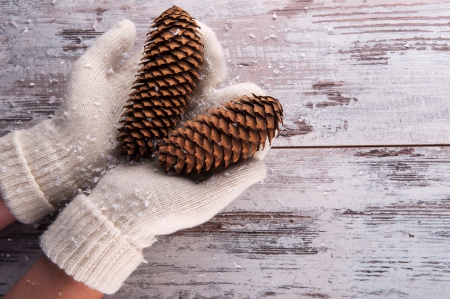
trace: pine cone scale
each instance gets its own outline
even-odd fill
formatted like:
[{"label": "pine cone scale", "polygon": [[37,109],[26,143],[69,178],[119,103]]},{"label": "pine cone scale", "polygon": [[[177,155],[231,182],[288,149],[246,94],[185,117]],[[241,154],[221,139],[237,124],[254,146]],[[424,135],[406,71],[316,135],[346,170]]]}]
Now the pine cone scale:
[{"label": "pine cone scale", "polygon": [[[169,132],[174,129],[179,122],[194,92],[201,68],[203,59],[203,45],[198,25],[190,15],[179,7],[174,6],[162,13],[152,24],[153,30],[147,34],[147,39],[144,49],[144,54],[140,63],[141,68],[134,83],[123,118],[120,122],[122,126],[119,130],[118,141],[120,142],[118,148],[122,154],[130,155],[132,159],[137,159],[151,155],[156,146],[157,139],[167,137]],[[173,163],[173,158],[169,157],[165,160]]]},{"label": "pine cone scale", "polygon": [[[279,124],[282,120],[282,107],[278,100],[271,97],[254,95],[250,97],[243,97],[232,100],[221,107],[209,110],[207,115],[202,115],[184,123],[181,128],[174,130],[169,138],[164,138],[162,143],[186,150],[187,155],[179,155],[177,150],[169,152],[167,146],[161,146],[159,152],[159,163],[165,166],[166,171],[175,170],[177,174],[184,172],[189,174],[195,169],[196,173],[229,166],[254,155],[257,150],[264,148],[267,139],[271,142],[279,128]],[[167,159],[171,155],[177,159]]]}]

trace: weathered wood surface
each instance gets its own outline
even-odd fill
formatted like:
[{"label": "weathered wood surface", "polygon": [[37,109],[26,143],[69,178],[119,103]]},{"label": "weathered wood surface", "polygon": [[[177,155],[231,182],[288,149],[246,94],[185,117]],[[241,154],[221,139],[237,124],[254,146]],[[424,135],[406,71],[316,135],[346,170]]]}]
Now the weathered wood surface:
[{"label": "weathered wood surface", "polygon": [[[281,100],[286,112],[285,128],[267,159],[269,173],[265,181],[252,187],[223,212],[202,226],[160,238],[157,243],[146,251],[147,264],[142,264],[119,293],[104,298],[377,298],[446,298],[450,290],[450,200],[450,146],[450,107],[448,98],[450,90],[450,2],[433,0],[381,0],[202,1],[86,1],[0,1],[0,136],[14,129],[27,128],[52,115],[61,102],[68,73],[75,60],[92,44],[93,40],[121,19],[128,18],[137,25],[136,49],[142,46],[150,21],[171,4],[177,4],[208,25],[216,32],[225,50],[230,74],[230,83],[254,81]],[[51,216],[34,227],[16,224],[0,232],[0,297],[25,273],[40,254],[38,237],[51,221]]]},{"label": "weathered wood surface", "polygon": [[[278,298],[337,298],[352,297],[377,298],[381,296],[389,298],[446,298],[450,289],[450,237],[450,182],[443,176],[450,168],[450,147],[440,148],[423,148],[291,149],[273,150],[267,158],[269,170],[267,179],[249,189],[223,212],[204,225],[159,238],[157,243],[145,251],[146,261],[128,280],[120,292],[107,298],[261,298],[274,296]],[[0,292],[7,290],[30,266],[40,253],[38,237],[49,223],[48,219],[37,228],[15,224],[0,233],[0,259],[3,283],[0,287]]]},{"label": "weathered wood surface", "polygon": [[[448,102],[450,67],[449,24],[450,4],[443,1],[314,1],[293,1],[184,1],[177,3],[214,29],[223,44],[229,64],[231,82],[254,81],[282,100],[286,110],[286,129],[276,144],[290,146],[446,144],[450,142],[450,112]],[[139,33],[135,49],[141,48],[151,20],[169,5],[165,2],[123,1],[53,1],[40,1],[1,1],[0,30],[1,34],[0,77],[1,111],[0,128],[4,132],[32,125],[52,114],[61,99],[70,67],[95,38],[121,19],[128,18],[136,24]]]}]

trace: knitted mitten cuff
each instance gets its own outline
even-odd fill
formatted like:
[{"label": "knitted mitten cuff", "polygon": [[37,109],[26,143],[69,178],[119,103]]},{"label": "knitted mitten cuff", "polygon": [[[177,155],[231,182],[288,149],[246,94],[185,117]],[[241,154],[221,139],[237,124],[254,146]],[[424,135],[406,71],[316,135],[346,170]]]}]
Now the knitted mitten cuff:
[{"label": "knitted mitten cuff", "polygon": [[117,291],[132,272],[143,260],[142,250],[131,244],[127,237],[88,199],[89,198],[82,194],[77,196],[71,204],[64,210],[41,238],[41,247],[47,256],[62,269],[76,280],[82,282],[88,286],[107,294],[111,294]]},{"label": "knitted mitten cuff", "polygon": [[20,137],[21,131],[15,131],[0,139],[0,193],[3,200],[17,220],[24,223],[33,223],[40,219],[47,214],[54,211],[55,207],[49,203],[37,182],[24,155],[22,146],[20,142]]}]

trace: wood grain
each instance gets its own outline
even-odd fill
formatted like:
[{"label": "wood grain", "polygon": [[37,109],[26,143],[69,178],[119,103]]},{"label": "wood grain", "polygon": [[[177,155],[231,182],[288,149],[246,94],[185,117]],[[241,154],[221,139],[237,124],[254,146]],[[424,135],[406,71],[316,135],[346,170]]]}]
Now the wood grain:
[{"label": "wood grain", "polygon": [[[450,147],[415,148],[294,149],[272,149],[267,158],[268,178],[250,188],[224,211],[203,225],[158,238],[158,242],[144,252],[148,264],[143,263],[126,282],[121,291],[105,298],[268,298],[274,296],[281,298],[335,298],[354,297],[377,298],[384,296],[388,298],[444,298],[450,290],[449,252],[450,206],[450,184],[445,176],[450,170]],[[0,233],[0,259],[3,283],[0,287],[0,293],[4,293],[28,268],[39,254],[38,237],[50,222],[47,218],[37,228],[15,224]]]},{"label": "wood grain", "polygon": [[[230,83],[249,81],[256,82],[282,101],[286,111],[285,130],[275,145],[282,146],[403,145],[449,144],[450,129],[448,125],[450,112],[447,103],[450,53],[448,19],[450,15],[450,4],[443,1],[398,1],[394,3],[390,1],[291,1],[244,2],[239,4],[227,1],[185,1],[177,3],[213,28],[225,49],[230,75]],[[5,133],[14,129],[28,127],[51,115],[61,100],[70,67],[95,38],[121,19],[128,18],[136,24],[138,31],[136,49],[142,46],[150,21],[167,7],[164,2],[144,3],[137,1],[71,1],[60,2],[4,1],[0,3],[2,11],[0,18],[1,37],[0,76],[1,111],[0,128]]]},{"label": "wood grain", "polygon": [[[198,1],[173,1],[213,29],[224,47],[230,79],[224,85],[249,81],[255,82],[281,101],[286,112],[285,126],[266,159],[269,169],[267,179],[249,189],[224,211],[203,225],[159,238],[157,243],[145,251],[146,261],[133,273],[119,292],[106,298],[346,298],[447,298],[450,291],[449,251],[450,205],[450,146],[449,64],[450,60],[450,3],[442,0],[366,0]],[[138,34],[134,52],[142,46],[151,21],[171,4],[163,1],[111,0],[19,1],[7,0],[0,3],[0,136],[16,129],[25,129],[51,116],[61,103],[71,67],[97,37],[124,17],[136,23]],[[57,215],[53,215],[32,226],[15,224],[0,232],[0,298],[25,273],[41,253],[38,238]]]}]

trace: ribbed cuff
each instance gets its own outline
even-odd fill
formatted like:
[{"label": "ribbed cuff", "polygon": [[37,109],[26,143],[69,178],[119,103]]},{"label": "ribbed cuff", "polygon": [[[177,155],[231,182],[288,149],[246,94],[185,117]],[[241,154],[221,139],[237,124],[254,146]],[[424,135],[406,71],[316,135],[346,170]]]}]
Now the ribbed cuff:
[{"label": "ribbed cuff", "polygon": [[37,183],[35,178],[32,173],[26,160],[19,140],[20,131],[15,131],[0,139],[0,194],[6,205],[18,221],[29,224],[37,221],[56,209],[48,201]]},{"label": "ribbed cuff", "polygon": [[115,293],[121,286],[125,280],[143,260],[142,251],[131,244],[117,227],[104,215],[98,209],[85,195],[81,194],[64,210],[41,238],[41,247],[47,256],[70,276],[92,288],[107,294]]}]

